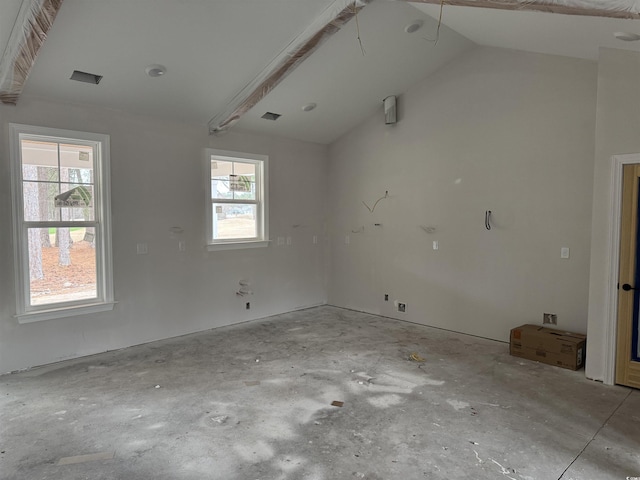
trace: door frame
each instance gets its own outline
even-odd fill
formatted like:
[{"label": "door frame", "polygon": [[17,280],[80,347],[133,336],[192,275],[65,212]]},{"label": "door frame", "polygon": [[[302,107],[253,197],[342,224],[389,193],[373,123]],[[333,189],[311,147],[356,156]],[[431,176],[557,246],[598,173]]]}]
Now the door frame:
[{"label": "door frame", "polygon": [[611,157],[610,174],[611,189],[609,223],[609,236],[608,243],[609,259],[607,276],[608,284],[604,300],[605,313],[604,332],[604,374],[603,383],[610,385],[615,384],[615,376],[617,345],[618,282],[620,249],[620,235],[622,204],[622,188],[623,166],[629,164],[640,164],[640,153],[633,154],[615,155]]}]

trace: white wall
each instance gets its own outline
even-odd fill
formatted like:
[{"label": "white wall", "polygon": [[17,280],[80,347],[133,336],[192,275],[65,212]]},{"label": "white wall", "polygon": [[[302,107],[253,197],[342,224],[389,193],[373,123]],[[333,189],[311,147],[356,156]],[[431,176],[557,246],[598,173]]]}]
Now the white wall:
[{"label": "white wall", "polygon": [[604,320],[607,316],[605,300],[610,270],[608,237],[610,230],[609,206],[611,193],[610,165],[613,154],[640,153],[640,103],[637,99],[640,82],[640,53],[613,49],[601,49],[598,64],[598,79],[593,207],[590,286],[588,325],[589,334],[587,347],[588,355],[586,369],[587,377],[603,381],[605,374],[605,349],[606,333],[604,329]]},{"label": "white wall", "polygon": [[[129,115],[118,111],[57,104],[24,97],[17,107],[0,106],[1,132],[0,147],[0,373],[266,316],[326,302],[324,246],[327,147],[320,145],[233,132],[221,138],[209,137],[204,126],[180,124]],[[118,303],[112,312],[19,325],[16,319],[11,221],[8,139],[8,122],[111,134],[111,160],[115,296]],[[209,147],[270,155],[271,238],[292,236],[292,245],[249,250],[207,252],[204,248],[204,213],[203,148]],[[251,279],[254,295],[246,299],[235,297],[239,279]],[[185,254],[178,252],[177,239],[169,237],[171,226],[182,226],[187,246]],[[148,242],[149,255],[136,255],[137,242]],[[320,235],[319,245],[312,245],[312,235]],[[243,304],[251,300],[252,310],[246,311]]]},{"label": "white wall", "polygon": [[[595,62],[560,57],[480,47],[464,55],[400,96],[398,125],[385,126],[381,112],[336,142],[330,149],[329,185],[330,257],[329,303],[499,340],[507,340],[511,328],[526,323],[541,323],[544,311],[558,314],[558,328],[586,332],[588,293],[597,69]],[[371,204],[388,190],[391,198],[381,201],[372,215],[361,202]],[[493,230],[487,231],[484,225],[484,210],[493,211]],[[407,302],[407,313],[396,313],[392,300]],[[560,260],[560,248],[571,247],[571,259]],[[437,232],[428,235],[420,226],[434,226]],[[439,241],[439,251],[431,250],[433,240]],[[384,293],[390,294],[391,302],[383,302]],[[350,233],[363,227],[363,233]]]}]

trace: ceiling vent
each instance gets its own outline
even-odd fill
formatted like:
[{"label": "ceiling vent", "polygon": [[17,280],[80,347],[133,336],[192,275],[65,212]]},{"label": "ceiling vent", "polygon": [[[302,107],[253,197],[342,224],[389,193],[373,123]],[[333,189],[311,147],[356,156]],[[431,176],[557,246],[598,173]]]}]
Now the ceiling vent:
[{"label": "ceiling vent", "polygon": [[270,112],[266,112],[261,118],[274,121],[278,119],[281,115],[276,113]]},{"label": "ceiling vent", "polygon": [[104,76],[89,73],[75,70],[69,79],[81,82],[93,84],[99,84],[103,77]]}]

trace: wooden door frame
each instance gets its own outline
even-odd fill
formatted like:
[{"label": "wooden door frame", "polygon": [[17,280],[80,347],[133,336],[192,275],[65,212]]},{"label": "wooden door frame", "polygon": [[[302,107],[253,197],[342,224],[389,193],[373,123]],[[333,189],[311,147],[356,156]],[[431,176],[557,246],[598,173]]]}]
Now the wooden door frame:
[{"label": "wooden door frame", "polygon": [[618,284],[620,251],[620,235],[622,203],[623,166],[630,164],[640,164],[640,153],[634,154],[615,155],[611,157],[610,174],[611,188],[609,224],[609,237],[608,242],[609,262],[607,266],[608,272],[608,283],[605,296],[604,343],[604,370],[603,383],[610,385],[615,384],[615,376],[617,345]]}]

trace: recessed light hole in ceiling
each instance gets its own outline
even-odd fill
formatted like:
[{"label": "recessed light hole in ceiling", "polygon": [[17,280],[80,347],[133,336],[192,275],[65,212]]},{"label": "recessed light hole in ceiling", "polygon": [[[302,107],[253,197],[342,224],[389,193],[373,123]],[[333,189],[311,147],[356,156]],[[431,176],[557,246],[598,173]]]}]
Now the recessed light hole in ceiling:
[{"label": "recessed light hole in ceiling", "polygon": [[150,65],[145,68],[145,73],[150,77],[154,78],[163,76],[166,72],[167,70],[165,66],[157,64],[152,64],[154,65]]}]

